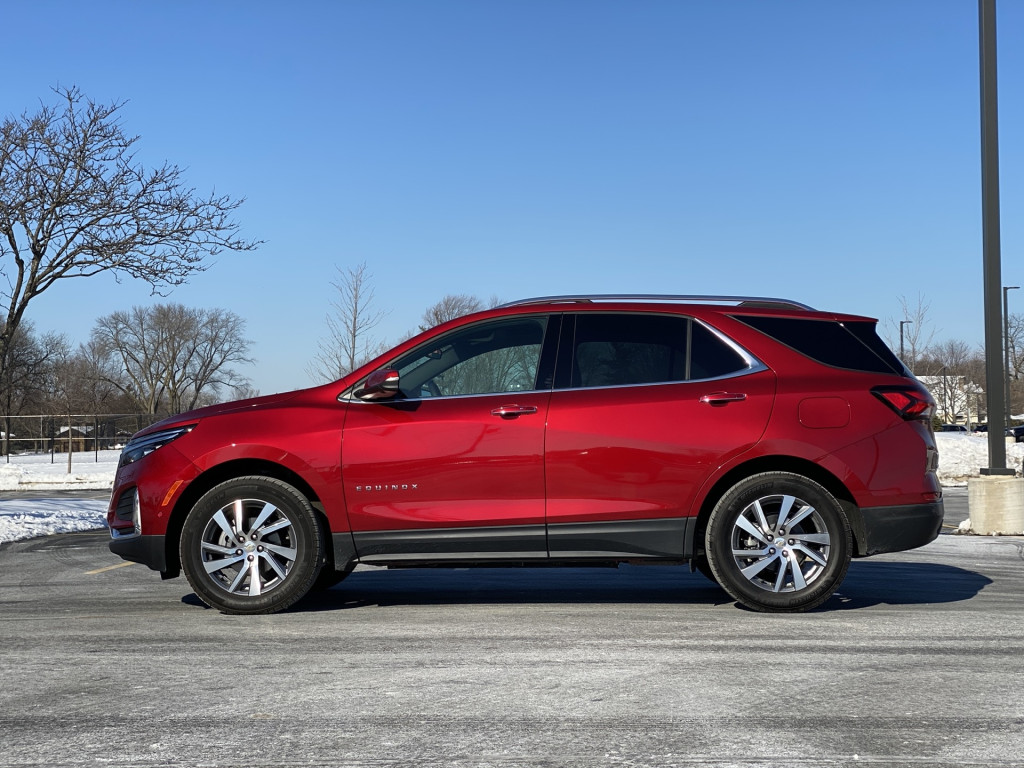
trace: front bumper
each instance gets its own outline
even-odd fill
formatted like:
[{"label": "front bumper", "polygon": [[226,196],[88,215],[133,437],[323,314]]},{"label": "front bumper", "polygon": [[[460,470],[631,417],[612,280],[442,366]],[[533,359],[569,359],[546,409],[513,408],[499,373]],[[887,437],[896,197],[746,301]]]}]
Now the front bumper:
[{"label": "front bumper", "polygon": [[109,546],[110,551],[126,560],[143,564],[152,569],[163,573],[167,572],[165,535],[148,535],[142,534],[116,537],[111,539]]},{"label": "front bumper", "polygon": [[942,499],[932,502],[908,505],[861,508],[859,525],[853,521],[857,543],[857,557],[908,550],[925,545],[936,539],[941,531],[944,514],[944,504]]}]

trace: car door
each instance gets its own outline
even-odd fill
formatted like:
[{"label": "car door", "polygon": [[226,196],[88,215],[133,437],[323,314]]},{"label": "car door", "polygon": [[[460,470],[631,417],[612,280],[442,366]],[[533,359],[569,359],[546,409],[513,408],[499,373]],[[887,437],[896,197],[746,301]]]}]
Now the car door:
[{"label": "car door", "polygon": [[549,409],[546,448],[547,514],[549,550],[552,557],[594,556],[604,552],[617,557],[686,557],[692,500],[708,475],[725,460],[752,447],[766,429],[775,390],[775,375],[734,344],[697,321],[683,316],[646,313],[578,313],[574,331],[567,318],[556,382]]},{"label": "car door", "polygon": [[545,557],[543,454],[544,428],[550,397],[557,327],[545,355],[545,337],[558,322],[545,316],[531,315],[483,321],[448,333],[417,348],[388,366],[399,373],[399,395],[390,401],[351,402],[345,422],[342,449],[343,485],[357,553],[362,560],[528,558]]}]

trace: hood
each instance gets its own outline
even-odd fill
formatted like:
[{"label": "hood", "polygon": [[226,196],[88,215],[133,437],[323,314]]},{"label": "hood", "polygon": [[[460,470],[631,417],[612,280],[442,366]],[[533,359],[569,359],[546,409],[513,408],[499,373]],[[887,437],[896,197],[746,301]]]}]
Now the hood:
[{"label": "hood", "polygon": [[210,417],[250,409],[258,409],[283,403],[295,398],[307,390],[299,390],[288,392],[217,404],[170,416],[136,433],[133,438],[173,426],[197,422]]}]

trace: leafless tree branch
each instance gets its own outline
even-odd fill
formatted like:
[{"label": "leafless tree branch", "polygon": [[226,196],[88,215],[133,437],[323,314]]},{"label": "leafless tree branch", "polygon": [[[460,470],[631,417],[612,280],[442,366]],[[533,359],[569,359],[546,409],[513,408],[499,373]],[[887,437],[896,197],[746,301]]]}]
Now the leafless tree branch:
[{"label": "leafless tree branch", "polygon": [[39,110],[0,121],[0,297],[4,301],[0,318],[0,374],[6,364],[12,340],[32,300],[63,279],[89,277],[103,272],[146,281],[158,295],[204,269],[204,259],[225,250],[252,251],[260,243],[240,237],[232,216],[243,200],[221,195],[200,196],[184,182],[182,171],[171,163],[149,170],[136,163],[134,149],[139,137],[126,134],[118,118],[125,101],[100,104],[85,97],[77,88],[55,88],[59,106],[41,105]]}]

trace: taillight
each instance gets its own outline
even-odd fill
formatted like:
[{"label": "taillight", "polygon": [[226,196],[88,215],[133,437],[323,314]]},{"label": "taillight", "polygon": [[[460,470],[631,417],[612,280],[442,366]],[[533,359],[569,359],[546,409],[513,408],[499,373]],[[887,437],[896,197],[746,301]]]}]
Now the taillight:
[{"label": "taillight", "polygon": [[911,386],[882,386],[871,389],[872,393],[893,410],[902,418],[906,420],[918,420],[931,421],[935,411],[935,404],[932,398],[924,390]]}]

